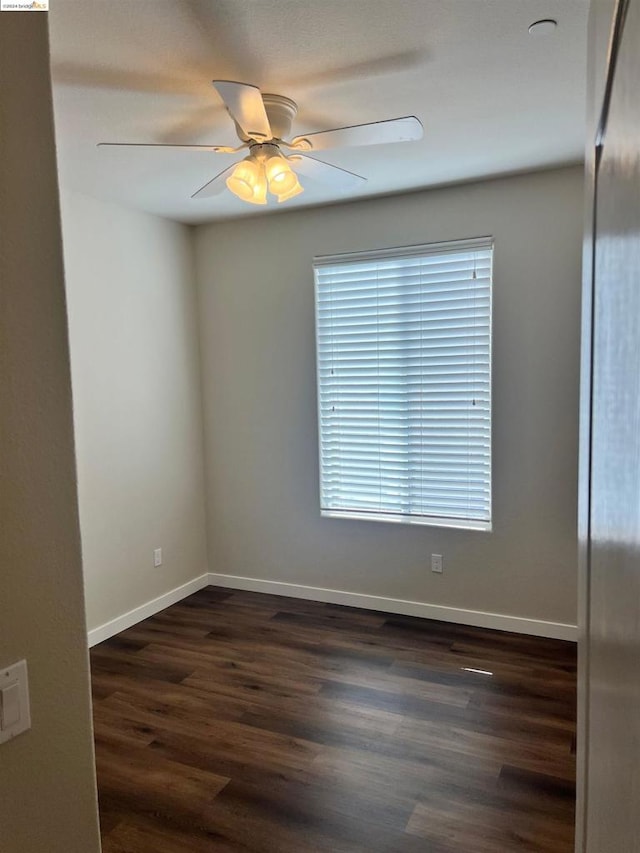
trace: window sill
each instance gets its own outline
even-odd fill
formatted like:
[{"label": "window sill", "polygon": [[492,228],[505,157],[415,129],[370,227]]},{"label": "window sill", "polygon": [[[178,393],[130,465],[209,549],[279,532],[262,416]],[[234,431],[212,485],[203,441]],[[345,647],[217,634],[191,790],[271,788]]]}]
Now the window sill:
[{"label": "window sill", "polygon": [[479,521],[464,519],[432,517],[424,516],[409,516],[394,514],[361,512],[345,510],[333,510],[321,509],[321,516],[326,518],[343,519],[412,525],[459,529],[483,532],[492,532],[492,521]]}]

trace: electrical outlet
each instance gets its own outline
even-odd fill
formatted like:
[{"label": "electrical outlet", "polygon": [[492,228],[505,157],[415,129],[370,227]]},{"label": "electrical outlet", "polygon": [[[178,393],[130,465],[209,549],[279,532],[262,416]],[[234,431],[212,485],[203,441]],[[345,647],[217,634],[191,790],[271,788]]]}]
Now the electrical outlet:
[{"label": "electrical outlet", "polygon": [[436,554],[431,554],[431,568],[432,572],[437,573],[443,573],[443,559],[442,555]]},{"label": "electrical outlet", "polygon": [[154,560],[154,567],[158,567],[162,565],[162,548],[158,548],[154,550],[153,554]]}]

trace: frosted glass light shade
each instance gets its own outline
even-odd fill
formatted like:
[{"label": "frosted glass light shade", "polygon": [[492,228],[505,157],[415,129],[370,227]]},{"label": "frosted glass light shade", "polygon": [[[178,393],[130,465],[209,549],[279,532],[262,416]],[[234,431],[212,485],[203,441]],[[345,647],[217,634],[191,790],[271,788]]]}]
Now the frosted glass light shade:
[{"label": "frosted glass light shade", "polygon": [[268,159],[265,165],[265,171],[267,179],[269,183],[269,189],[273,194],[278,196],[291,190],[297,183],[297,177],[286,160],[280,156],[273,156]]},{"label": "frosted glass light shade", "polygon": [[278,202],[280,203],[288,200],[294,197],[303,192],[303,188],[294,173],[295,182],[291,189],[278,195]]},{"label": "frosted glass light shade", "polygon": [[230,176],[226,180],[226,184],[229,190],[243,200],[252,202],[256,186],[262,177],[259,165],[253,160],[246,158],[237,164]]}]

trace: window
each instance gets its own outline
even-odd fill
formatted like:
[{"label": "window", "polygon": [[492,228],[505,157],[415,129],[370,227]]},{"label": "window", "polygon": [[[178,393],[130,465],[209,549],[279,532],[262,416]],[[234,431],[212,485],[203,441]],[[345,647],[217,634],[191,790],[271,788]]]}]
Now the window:
[{"label": "window", "polygon": [[481,239],[319,258],[315,261],[321,515],[491,530],[491,304],[493,243],[490,237]]}]

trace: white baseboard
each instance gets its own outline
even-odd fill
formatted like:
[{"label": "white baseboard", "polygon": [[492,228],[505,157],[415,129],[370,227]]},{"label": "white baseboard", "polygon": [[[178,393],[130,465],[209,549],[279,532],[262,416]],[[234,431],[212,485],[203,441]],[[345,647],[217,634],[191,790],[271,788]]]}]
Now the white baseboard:
[{"label": "white baseboard", "polygon": [[187,597],[193,593],[211,584],[210,575],[205,573],[200,576],[102,625],[88,632],[88,643],[91,647],[107,639]]},{"label": "white baseboard", "polygon": [[577,641],[578,629],[573,625],[450,607],[426,603],[281,582],[215,573],[206,573],[88,632],[89,647],[93,646],[132,626],[209,585],[225,588],[265,593],[392,613],[419,617],[466,625],[571,641]]},{"label": "white baseboard", "polygon": [[466,625],[571,641],[577,641],[578,631],[577,626],[573,625],[450,607],[418,602],[301,585],[222,574],[209,573],[209,584],[213,586],[279,595],[399,614],[419,617]]}]

